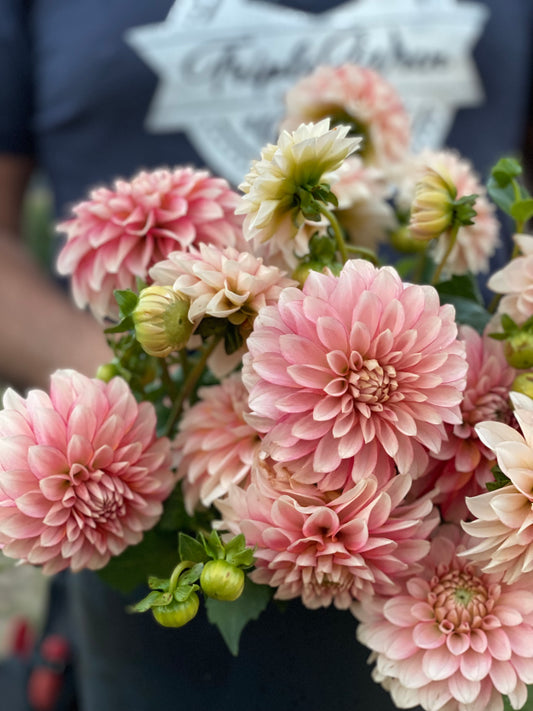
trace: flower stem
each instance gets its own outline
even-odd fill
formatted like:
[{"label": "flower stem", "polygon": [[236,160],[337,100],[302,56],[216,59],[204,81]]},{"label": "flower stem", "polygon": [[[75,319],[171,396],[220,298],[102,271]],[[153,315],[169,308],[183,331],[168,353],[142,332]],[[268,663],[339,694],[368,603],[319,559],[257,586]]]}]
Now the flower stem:
[{"label": "flower stem", "polygon": [[374,251],[368,248],[360,246],[350,245],[346,245],[346,250],[350,253],[358,255],[369,261],[376,266],[379,266],[380,263],[378,258]]},{"label": "flower stem", "polygon": [[333,231],[339,252],[343,263],[347,262],[349,258],[347,249],[342,230],[338,221],[333,212],[328,209],[322,202],[319,207],[321,214],[328,220]]},{"label": "flower stem", "polygon": [[441,273],[445,264],[451,253],[456,243],[457,237],[458,232],[461,225],[460,224],[456,224],[449,230],[448,235],[448,245],[446,250],[440,263],[437,267],[432,280],[432,285],[435,285],[439,282]]},{"label": "flower stem", "polygon": [[184,570],[192,568],[194,565],[194,563],[190,561],[182,561],[176,566],[172,572],[169,583],[169,587],[168,592],[173,594],[176,589],[180,575]]},{"label": "flower stem", "polygon": [[173,407],[166,424],[164,435],[170,436],[174,426],[181,414],[185,402],[193,392],[205,369],[207,361],[210,356],[221,339],[221,336],[212,336],[211,340],[205,344],[198,361],[188,374],[183,384],[181,391],[175,401]]},{"label": "flower stem", "polygon": [[174,399],[178,395],[177,391],[176,386],[171,376],[169,371],[168,364],[165,359],[160,359],[161,373],[161,378],[162,382],[166,389],[169,396]]}]

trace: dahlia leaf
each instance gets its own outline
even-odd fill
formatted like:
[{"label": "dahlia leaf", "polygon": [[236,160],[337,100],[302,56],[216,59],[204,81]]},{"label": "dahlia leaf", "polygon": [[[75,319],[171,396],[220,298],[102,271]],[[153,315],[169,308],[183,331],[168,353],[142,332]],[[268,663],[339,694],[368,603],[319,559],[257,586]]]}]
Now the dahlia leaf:
[{"label": "dahlia leaf", "polygon": [[476,280],[471,273],[466,275],[454,275],[450,280],[439,283],[436,287],[440,295],[449,294],[457,297],[458,296],[471,300],[479,304],[483,303],[482,297]]},{"label": "dahlia leaf", "polygon": [[269,586],[255,584],[246,577],[243,594],[235,601],[231,602],[217,600],[210,598],[206,600],[207,615],[209,622],[217,626],[229,650],[234,656],[238,656],[240,637],[242,632],[247,623],[258,618],[270,601],[273,591]]},{"label": "dahlia leaf", "polygon": [[498,186],[504,188],[511,183],[512,180],[522,174],[522,168],[519,162],[513,158],[502,158],[494,165],[490,173],[498,185]]},{"label": "dahlia leaf", "polygon": [[117,290],[114,291],[114,295],[120,310],[121,320],[132,314],[138,303],[138,295],[130,290]]},{"label": "dahlia leaf", "polygon": [[514,202],[510,209],[510,213],[513,218],[518,222],[524,223],[528,221],[533,215],[533,198],[529,197],[530,198],[521,199]]},{"label": "dahlia leaf", "polygon": [[441,303],[445,303],[453,305],[456,310],[456,318],[458,323],[469,325],[480,333],[482,333],[490,319],[490,315],[483,306],[470,300],[460,296],[456,296],[452,294],[441,294]]},{"label": "dahlia leaf", "polygon": [[178,539],[178,547],[180,560],[184,561],[187,560],[199,563],[204,563],[210,560],[210,558],[204,549],[204,547],[200,542],[188,535],[181,532],[180,531]]}]

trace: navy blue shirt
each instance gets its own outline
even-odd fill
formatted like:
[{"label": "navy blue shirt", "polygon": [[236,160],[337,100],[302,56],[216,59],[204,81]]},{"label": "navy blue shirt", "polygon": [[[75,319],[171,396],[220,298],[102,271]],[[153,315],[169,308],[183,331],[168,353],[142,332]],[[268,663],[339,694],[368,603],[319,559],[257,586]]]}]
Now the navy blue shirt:
[{"label": "navy blue shirt", "polygon": [[[231,657],[217,631],[202,618],[180,631],[161,629],[149,617],[125,614],[126,599],[106,587],[92,572],[71,576],[70,611],[76,644],[81,711],[138,711],[164,707],[192,711],[259,711],[334,708],[339,711],[373,707],[376,711],[394,707],[387,694],[371,680],[366,661],[369,652],[355,642],[355,621],[348,612],[329,610],[307,611],[295,600],[282,611],[274,605],[244,631],[239,659]],[[52,187],[58,215],[64,216],[69,205],[83,198],[90,187],[133,174],[141,168],[179,164],[203,165],[204,159],[184,131],[153,133],[146,130],[146,115],[158,83],[157,75],[124,39],[126,29],[163,21],[173,2],[167,0],[0,0],[0,152],[35,154]],[[472,54],[487,98],[482,105],[458,110],[447,143],[461,150],[483,173],[502,153],[519,152],[527,123],[531,68],[531,37],[533,8],[530,0],[489,1],[490,18]],[[294,0],[270,4],[317,13],[345,3]]]}]

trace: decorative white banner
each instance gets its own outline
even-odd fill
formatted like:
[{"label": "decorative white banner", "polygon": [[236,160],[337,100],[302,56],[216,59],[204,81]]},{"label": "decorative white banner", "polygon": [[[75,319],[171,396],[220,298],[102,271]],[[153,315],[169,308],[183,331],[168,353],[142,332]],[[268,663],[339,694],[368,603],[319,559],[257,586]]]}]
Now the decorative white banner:
[{"label": "decorative white banner", "polygon": [[320,64],[336,65],[351,62],[371,67],[383,74],[397,89],[413,119],[413,148],[438,147],[444,142],[458,108],[480,104],[484,93],[471,54],[487,19],[487,8],[476,2],[457,2],[453,0],[353,0],[317,15],[255,0],[176,0],[164,22],[131,29],[125,39],[161,78],[146,121],[147,130],[154,132],[184,131],[209,166],[235,183],[240,182],[262,146],[276,138],[276,128],[283,113],[283,93],[300,77],[309,73]]}]

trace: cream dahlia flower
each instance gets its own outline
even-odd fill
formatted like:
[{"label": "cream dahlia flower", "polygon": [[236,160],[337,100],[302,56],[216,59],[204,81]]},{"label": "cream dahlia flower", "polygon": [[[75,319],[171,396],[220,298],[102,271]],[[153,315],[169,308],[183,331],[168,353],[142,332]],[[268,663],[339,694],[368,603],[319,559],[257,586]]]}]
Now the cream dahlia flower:
[{"label": "cream dahlia flower", "polygon": [[162,512],[162,501],[171,493],[175,479],[170,467],[170,443],[166,438],[156,438],[156,419],[154,407],[149,402],[137,403],[126,382],[118,377],[107,383],[65,369],[51,376],[50,394],[32,389],[25,400],[9,388],[4,395],[4,409],[0,413],[0,544],[5,555],[36,565],[42,565],[45,573],[52,574],[70,566],[73,571],[103,568],[110,559],[141,540],[144,532],[156,524]]},{"label": "cream dahlia flower", "polygon": [[247,336],[256,315],[264,305],[276,303],[283,288],[295,285],[294,281],[286,277],[277,267],[264,265],[263,260],[248,252],[240,252],[231,247],[221,249],[213,245],[200,244],[198,249],[191,247],[188,251],[171,253],[168,259],[154,266],[150,271],[151,278],[158,284],[170,284],[176,293],[190,301],[188,316],[191,323],[197,323],[204,317],[226,318],[232,323],[241,327],[244,336]]},{"label": "cream dahlia flower", "polygon": [[366,166],[358,156],[352,156],[345,161],[338,172],[338,180],[331,189],[338,199],[338,207],[334,212],[345,232],[348,240],[351,244],[368,248],[377,251],[381,242],[385,241],[388,233],[397,227],[397,221],[393,209],[387,199],[390,195],[391,188],[382,170],[372,166]]},{"label": "cream dahlia flower", "polygon": [[254,161],[245,180],[239,187],[244,194],[235,214],[245,214],[243,230],[245,237],[255,242],[258,247],[265,241],[274,240],[269,246],[269,254],[280,251],[286,254],[289,263],[293,253],[302,256],[307,253],[308,241],[312,233],[300,209],[299,189],[311,188],[323,184],[331,185],[335,178],[335,171],[342,165],[343,161],[357,149],[361,139],[348,137],[349,127],[345,126],[330,129],[329,118],[314,124],[303,124],[290,133],[286,131],[282,132],[276,145],[270,144],[263,149],[260,160]]},{"label": "cream dahlia flower", "polygon": [[521,324],[533,315],[533,236],[522,234],[517,234],[513,237],[521,251],[521,255],[513,259],[504,267],[491,276],[487,284],[489,288],[503,296],[498,306],[497,313],[509,315],[517,324]]},{"label": "cream dahlia flower", "polygon": [[522,574],[533,571],[533,400],[521,393],[511,393],[511,399],[515,408],[514,414],[520,427],[521,433],[508,425],[496,422],[483,422],[476,427],[476,431],[484,444],[495,453],[500,470],[510,479],[509,485],[467,499],[467,506],[477,520],[463,524],[464,529],[473,537],[481,541],[465,553],[477,562],[485,572],[494,572],[502,575],[505,582],[512,583],[519,579]]},{"label": "cream dahlia flower", "polygon": [[376,662],[372,677],[390,693],[397,708],[410,708],[420,705],[426,711],[504,711],[502,694],[507,695],[513,709],[521,709],[527,698],[527,685],[533,683],[533,592],[526,585],[501,583],[498,577],[484,574],[471,562],[457,556],[461,542],[456,527],[445,526],[432,543],[430,553],[422,563],[423,573],[417,572],[403,584],[403,591],[394,597],[365,596],[351,608],[360,622],[357,632],[358,639],[372,650],[370,661]]}]

